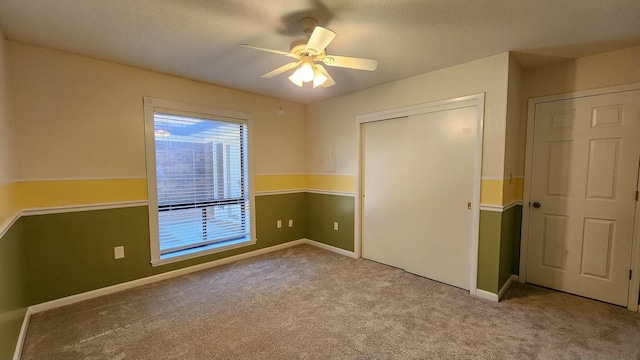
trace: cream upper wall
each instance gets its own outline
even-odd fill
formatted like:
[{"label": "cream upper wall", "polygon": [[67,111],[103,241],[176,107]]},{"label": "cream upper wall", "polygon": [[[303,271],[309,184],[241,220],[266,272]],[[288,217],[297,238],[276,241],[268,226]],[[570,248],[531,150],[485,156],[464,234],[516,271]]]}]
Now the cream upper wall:
[{"label": "cream upper wall", "polygon": [[308,105],[306,117],[306,168],[308,173],[322,173],[322,151],[324,142],[336,142],[336,173],[353,175],[357,173],[357,151],[359,144],[356,133],[356,116],[362,114],[485,92],[484,142],[482,172],[483,176],[498,177],[503,176],[508,67],[509,57],[508,52],[483,59],[401,80]]},{"label": "cream upper wall", "polygon": [[[266,97],[126,66],[24,44],[8,41],[8,58],[11,69],[10,80],[17,141],[17,178],[21,180],[130,177],[146,177],[143,100],[145,96],[252,113],[254,118],[254,169],[256,174],[279,173],[304,173],[304,106]],[[287,111],[285,116],[278,116],[277,111],[282,107]]]},{"label": "cream upper wall", "polygon": [[511,175],[515,177],[524,175],[524,168],[520,166],[520,157],[524,155],[520,153],[519,142],[521,131],[520,127],[521,109],[521,91],[523,70],[514,58],[510,56],[509,60],[507,105],[506,124],[504,178],[509,179]]},{"label": "cream upper wall", "polygon": [[14,159],[13,152],[14,148],[13,129],[11,118],[8,81],[7,56],[7,42],[0,28],[0,186],[12,182],[14,175]]},{"label": "cream upper wall", "polygon": [[522,81],[522,104],[519,146],[520,169],[524,170],[525,165],[526,127],[528,112],[528,100],[532,98],[614,86],[640,82],[640,46],[627,48],[580,58],[548,66],[524,70]]},{"label": "cream upper wall", "polygon": [[571,92],[640,82],[640,46],[628,48],[585,57],[544,67],[530,69],[525,71],[523,77],[523,95],[524,99]]}]

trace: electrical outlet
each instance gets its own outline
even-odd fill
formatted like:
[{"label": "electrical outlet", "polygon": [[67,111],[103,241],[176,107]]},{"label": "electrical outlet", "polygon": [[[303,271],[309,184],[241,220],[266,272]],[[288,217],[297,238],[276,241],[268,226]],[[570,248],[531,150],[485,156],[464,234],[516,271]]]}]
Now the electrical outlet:
[{"label": "electrical outlet", "polygon": [[114,259],[120,259],[124,258],[124,246],[116,246],[118,247],[114,247]]},{"label": "electrical outlet", "polygon": [[333,225],[333,229],[337,231],[338,229],[339,231],[339,226],[338,222],[334,222]]},{"label": "electrical outlet", "polygon": [[293,221],[291,218],[288,223],[288,227],[293,227]]},{"label": "electrical outlet", "polygon": [[281,220],[277,220],[277,225],[276,223],[277,228],[281,228],[282,226],[282,222]]}]

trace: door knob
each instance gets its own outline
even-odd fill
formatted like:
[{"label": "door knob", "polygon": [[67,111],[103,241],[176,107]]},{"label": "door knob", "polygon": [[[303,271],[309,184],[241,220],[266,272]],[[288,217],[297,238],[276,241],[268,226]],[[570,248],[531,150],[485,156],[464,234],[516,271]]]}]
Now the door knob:
[{"label": "door knob", "polygon": [[541,203],[537,202],[535,202],[532,204],[534,208],[539,208],[541,207]]}]

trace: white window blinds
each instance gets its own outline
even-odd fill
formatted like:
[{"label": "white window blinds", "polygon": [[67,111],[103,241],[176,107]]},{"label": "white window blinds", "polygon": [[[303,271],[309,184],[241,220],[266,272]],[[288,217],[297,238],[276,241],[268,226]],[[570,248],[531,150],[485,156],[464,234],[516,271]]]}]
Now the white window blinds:
[{"label": "white window blinds", "polygon": [[250,239],[250,233],[248,175],[247,127],[246,123],[205,119],[164,113],[154,112],[154,128],[159,236],[159,244],[160,256],[219,243]]}]

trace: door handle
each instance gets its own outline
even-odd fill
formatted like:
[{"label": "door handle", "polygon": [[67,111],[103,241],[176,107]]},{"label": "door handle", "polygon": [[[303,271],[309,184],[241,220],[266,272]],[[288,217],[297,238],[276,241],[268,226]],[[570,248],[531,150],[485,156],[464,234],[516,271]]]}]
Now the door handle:
[{"label": "door handle", "polygon": [[537,202],[535,202],[532,204],[534,208],[539,208],[541,207],[541,203]]}]

